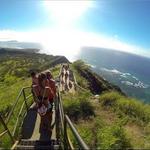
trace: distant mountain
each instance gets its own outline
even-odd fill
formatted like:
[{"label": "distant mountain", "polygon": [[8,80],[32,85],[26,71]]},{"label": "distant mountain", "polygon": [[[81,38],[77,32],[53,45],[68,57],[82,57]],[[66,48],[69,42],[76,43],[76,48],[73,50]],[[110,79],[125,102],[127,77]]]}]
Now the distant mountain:
[{"label": "distant mountain", "polygon": [[30,48],[25,48],[21,49],[15,48],[0,48],[0,53],[13,52],[24,52],[33,53],[37,53],[41,50],[33,48],[32,49]]},{"label": "distant mountain", "polygon": [[1,49],[0,52],[0,86],[1,84],[3,85],[7,83],[9,84],[12,83],[16,82],[15,79],[22,78],[27,78],[31,70],[35,70],[38,72],[48,69],[57,65],[58,64],[65,63],[69,63],[69,62],[66,57],[62,56],[56,56],[43,54],[27,52],[25,48],[24,51],[17,51],[17,49],[13,49],[9,50]]},{"label": "distant mountain", "polygon": [[10,40],[12,41],[0,41],[0,47],[3,48],[11,48],[24,49],[28,48],[33,49],[42,49],[43,48],[41,44],[40,43],[30,42],[21,42],[14,40]]},{"label": "distant mountain", "polygon": [[124,52],[109,49],[92,47],[83,47],[80,52],[78,56],[78,60],[79,58],[84,60],[93,67],[93,70],[100,74],[109,81],[119,86],[124,92],[130,96],[138,98],[144,101],[150,102],[150,68],[149,70],[150,63],[150,59],[145,57],[140,56]]}]

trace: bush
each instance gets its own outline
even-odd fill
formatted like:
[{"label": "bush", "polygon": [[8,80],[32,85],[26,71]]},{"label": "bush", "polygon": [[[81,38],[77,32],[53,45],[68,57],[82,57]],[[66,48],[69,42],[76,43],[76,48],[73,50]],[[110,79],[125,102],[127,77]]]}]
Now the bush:
[{"label": "bush", "polygon": [[101,128],[103,129],[98,130],[97,136],[98,140],[97,147],[99,149],[122,149],[131,148],[131,146],[128,139],[127,139],[124,131],[123,128],[117,125],[113,125],[115,126],[108,126]]},{"label": "bush", "polygon": [[85,62],[81,60],[78,60],[73,63],[73,67],[77,69],[89,69],[91,67],[89,65],[85,64]]},{"label": "bush", "polygon": [[69,100],[63,104],[66,104],[64,105],[64,109],[68,116],[75,121],[79,120],[77,119],[81,117],[80,103],[79,100],[73,101]]},{"label": "bush", "polygon": [[91,116],[92,116],[96,115],[94,113],[94,108],[91,103],[90,103],[88,99],[89,93],[80,93],[80,92],[77,94],[72,99],[68,98],[71,96],[69,94],[68,97],[64,97],[63,100],[64,98],[64,109],[65,111],[72,120],[77,121],[78,121],[78,119],[82,118],[87,119]]},{"label": "bush", "polygon": [[103,94],[100,96],[99,101],[103,107],[108,107],[108,106],[118,114],[125,115],[126,115],[131,118],[133,118],[139,121],[146,123],[150,122],[150,105],[146,104],[143,103],[135,99],[126,97],[121,95],[121,94],[111,91],[113,92],[107,92]]},{"label": "bush", "polygon": [[119,93],[112,91],[110,92],[106,92],[101,95],[99,99],[100,103],[103,105],[101,106],[111,106],[116,104],[116,101],[122,97]]},{"label": "bush", "polygon": [[90,102],[86,100],[81,100],[80,103],[80,108],[82,115],[83,118],[86,119],[90,117],[90,116],[94,116],[95,115],[93,106],[92,106]]},{"label": "bush", "polygon": [[85,123],[81,123],[78,127],[77,129],[80,135],[84,141],[89,147],[93,148],[93,142],[92,144],[93,140],[93,136],[91,123],[90,125],[89,122],[83,122]]}]

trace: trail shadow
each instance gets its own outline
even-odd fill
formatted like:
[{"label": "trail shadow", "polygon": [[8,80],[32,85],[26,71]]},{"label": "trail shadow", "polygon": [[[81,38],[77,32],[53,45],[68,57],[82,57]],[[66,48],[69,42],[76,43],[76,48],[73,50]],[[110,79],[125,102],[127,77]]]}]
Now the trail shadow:
[{"label": "trail shadow", "polygon": [[53,131],[49,132],[46,130],[42,130],[40,134],[40,140],[43,141],[50,141],[51,140],[52,132]]},{"label": "trail shadow", "polygon": [[27,114],[25,118],[24,119],[23,125],[22,128],[22,137],[23,139],[27,139],[31,138],[31,137],[33,133],[36,121],[37,115],[37,111],[32,109],[30,109]]},{"label": "trail shadow", "polygon": [[47,112],[45,116],[41,118],[40,127],[39,132],[40,130],[40,140],[43,141],[43,140],[47,141],[51,140],[53,128],[52,126],[52,122],[54,122],[53,117],[54,114],[50,111],[48,112]]}]

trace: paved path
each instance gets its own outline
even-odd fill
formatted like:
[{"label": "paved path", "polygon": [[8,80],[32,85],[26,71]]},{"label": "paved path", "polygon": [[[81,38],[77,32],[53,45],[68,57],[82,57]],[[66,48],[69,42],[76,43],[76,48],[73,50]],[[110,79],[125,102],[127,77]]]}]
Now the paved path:
[{"label": "paved path", "polygon": [[31,107],[26,116],[24,120],[23,126],[22,129],[22,139],[35,140],[42,140],[47,141],[53,139],[55,140],[56,139],[56,135],[55,120],[55,110],[53,110],[52,121],[51,125],[52,127],[52,134],[47,134],[49,133],[45,131],[41,131],[40,133],[40,121],[41,119],[39,115],[36,110]]}]

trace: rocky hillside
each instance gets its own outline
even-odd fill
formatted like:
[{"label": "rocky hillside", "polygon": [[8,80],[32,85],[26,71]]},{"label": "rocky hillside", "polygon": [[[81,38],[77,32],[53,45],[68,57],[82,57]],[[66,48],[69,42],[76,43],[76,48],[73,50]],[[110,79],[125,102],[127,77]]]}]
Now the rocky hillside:
[{"label": "rocky hillside", "polygon": [[[132,98],[127,96],[121,91],[119,87],[114,86],[107,81],[90,70],[90,67],[85,64],[84,62],[80,61],[76,61],[70,66],[76,76],[76,80],[79,86],[77,86],[75,94],[69,93],[63,93],[62,96],[64,107],[65,113],[70,117],[80,134],[83,139],[91,149],[150,149],[150,105],[143,103],[137,99]],[[74,148],[78,148],[78,146],[72,135],[70,134],[71,141],[73,141]]]},{"label": "rocky hillside", "polygon": [[105,91],[113,91],[111,90],[117,91],[123,95],[125,95],[118,86],[116,86],[110,83],[106,80],[97,74],[92,71],[91,72],[90,66],[86,65],[85,65],[83,61],[80,60],[75,62],[74,61],[73,65],[75,69],[79,75],[80,76],[84,79],[85,79],[86,85],[87,86],[83,85],[80,85],[90,90],[92,94],[100,94]]}]

